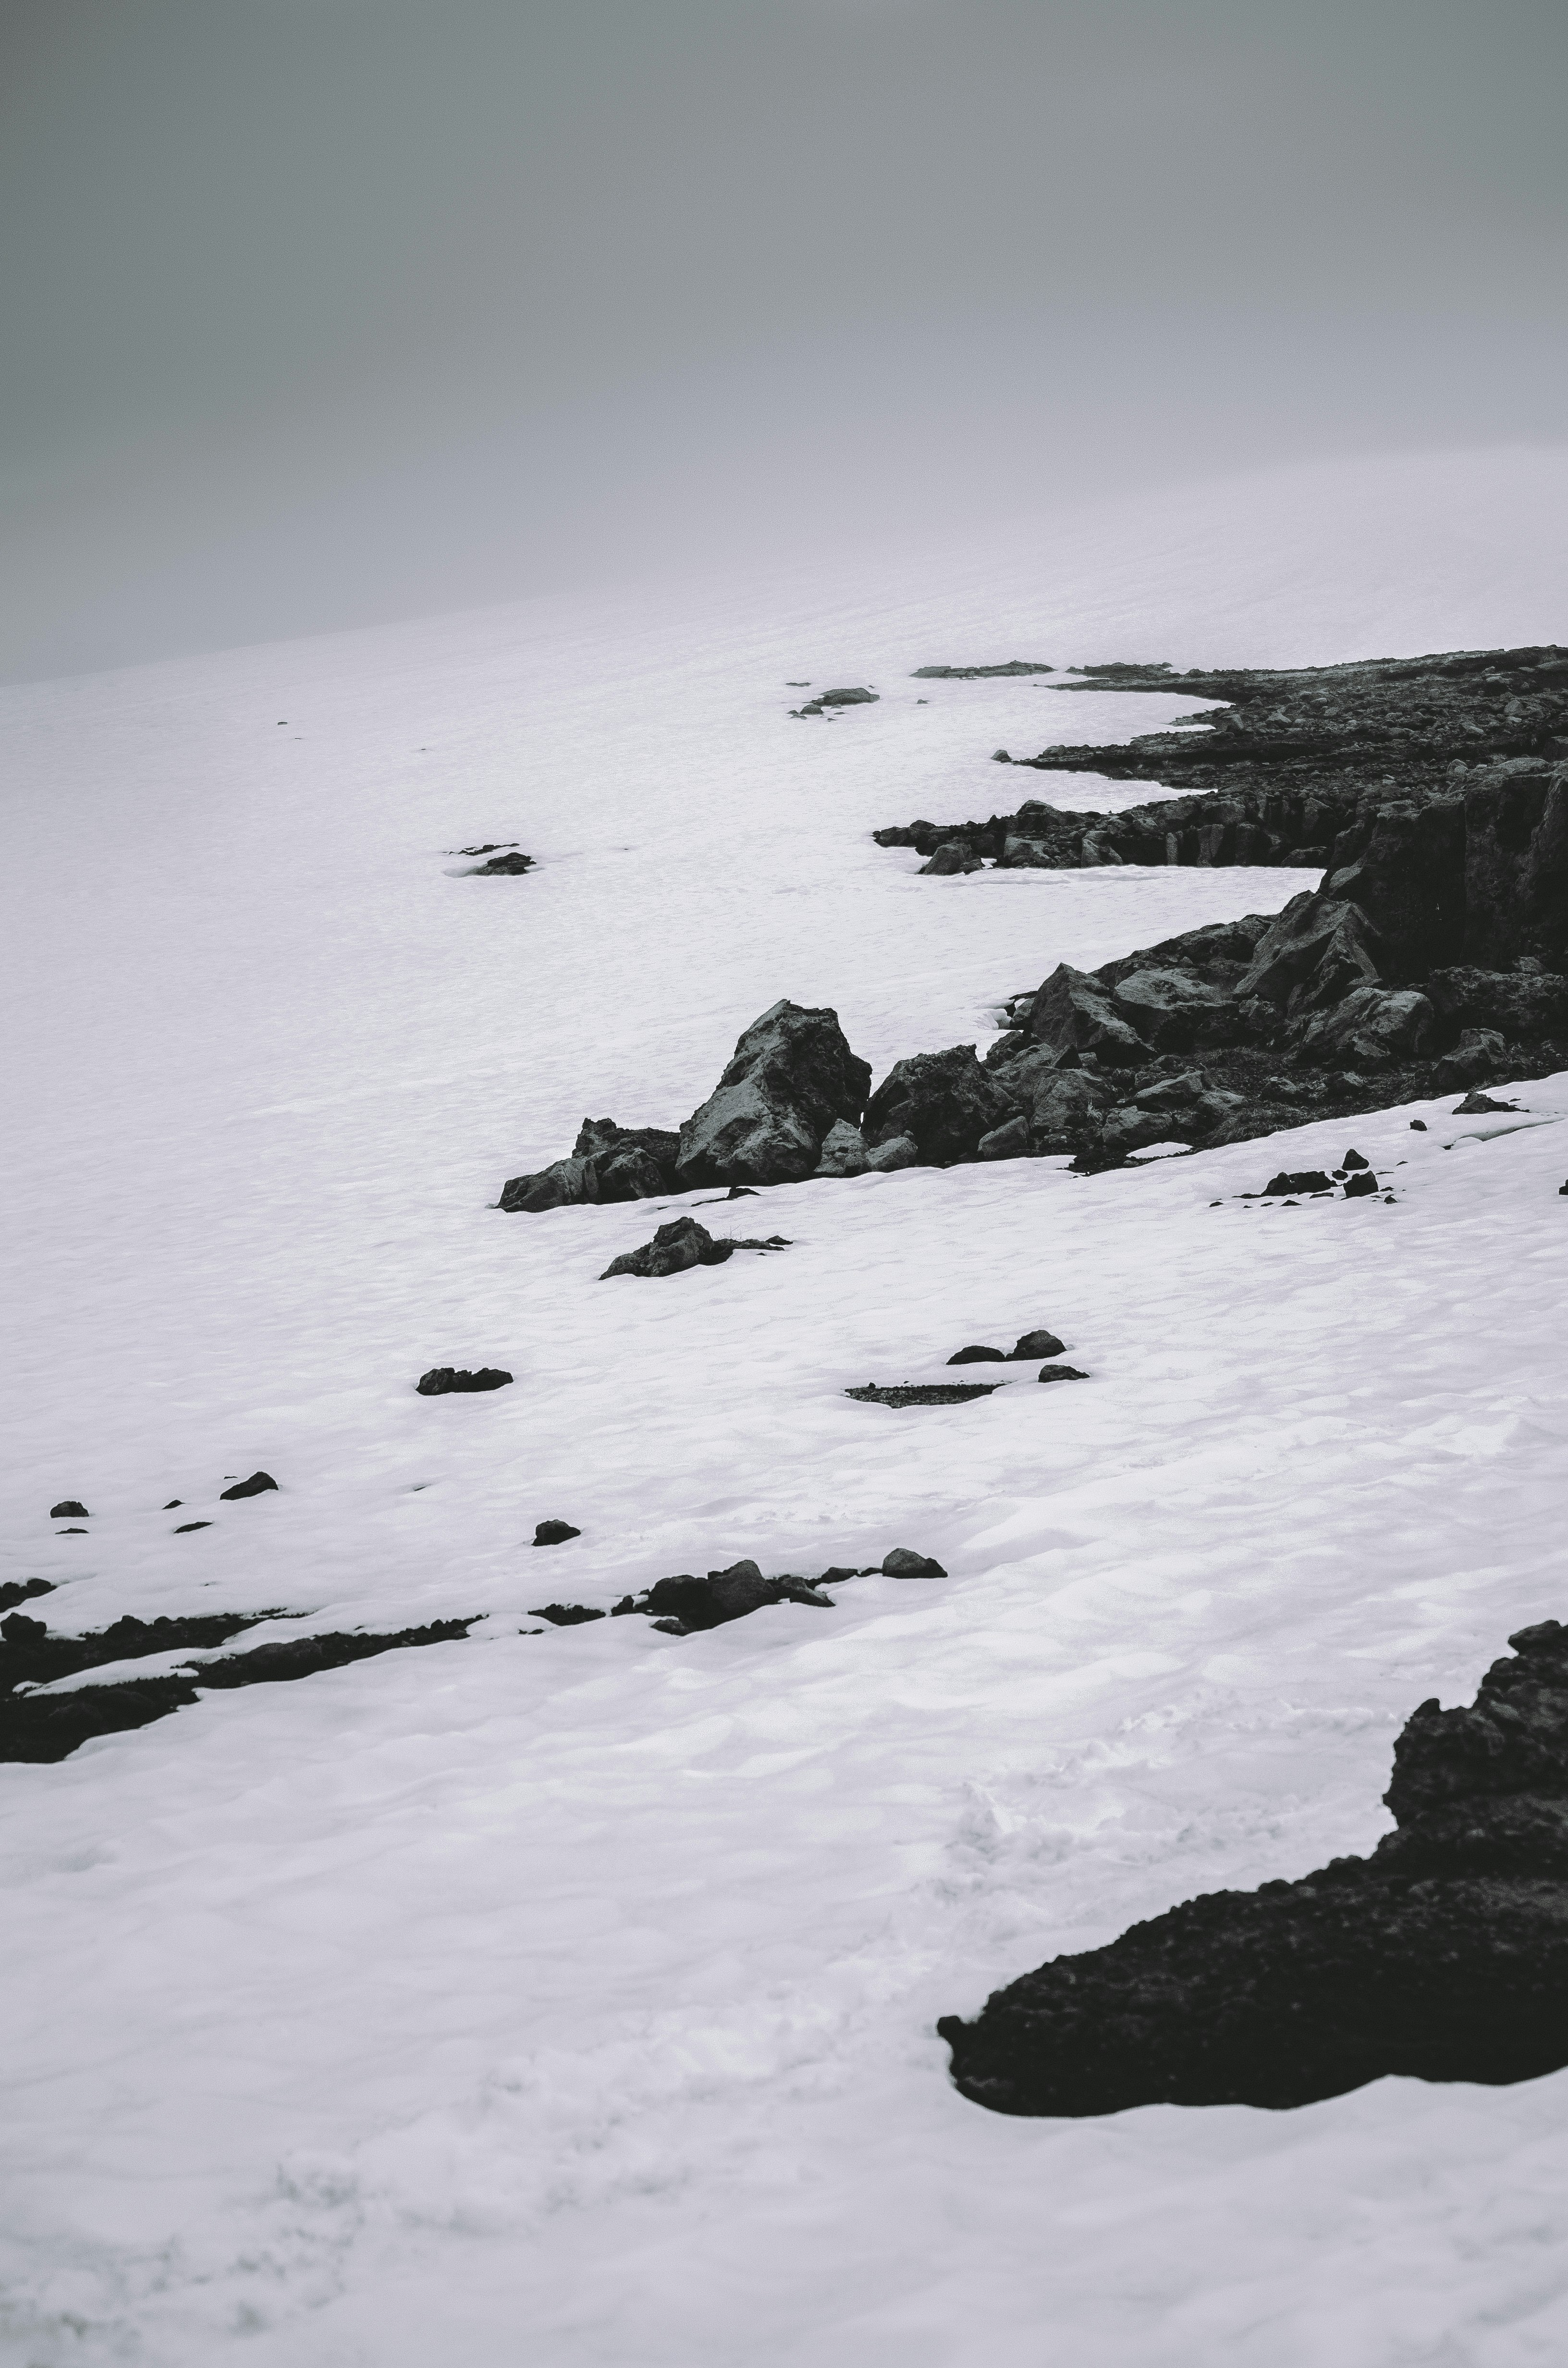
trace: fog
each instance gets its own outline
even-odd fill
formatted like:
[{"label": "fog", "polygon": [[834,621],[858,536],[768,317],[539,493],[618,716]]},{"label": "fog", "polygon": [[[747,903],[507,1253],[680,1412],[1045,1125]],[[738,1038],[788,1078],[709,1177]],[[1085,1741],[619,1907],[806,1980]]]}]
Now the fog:
[{"label": "fog", "polygon": [[1093,498],[1321,456],[1554,443],[1563,436],[1566,12],[1553,0],[1504,0],[1484,13],[1440,0],[1286,7],[1244,0],[34,0],[0,17],[0,221],[5,226],[0,672],[13,678],[476,604],[605,578],[802,561],[833,548],[1040,518]]}]

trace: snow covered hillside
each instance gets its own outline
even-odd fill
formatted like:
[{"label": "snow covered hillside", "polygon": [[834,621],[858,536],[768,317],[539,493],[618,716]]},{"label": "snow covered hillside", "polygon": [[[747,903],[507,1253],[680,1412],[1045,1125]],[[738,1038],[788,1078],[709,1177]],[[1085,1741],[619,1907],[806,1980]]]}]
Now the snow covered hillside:
[{"label": "snow covered hillside", "polygon": [[[1568,2346],[1568,2074],[1497,2091],[1390,2081],[1291,2114],[1153,2108],[1086,2123],[1002,2120],[956,2094],[933,2025],[1029,1967],[1202,1890],[1292,1874],[1376,1840],[1393,1734],[1424,1695],[1465,1699],[1512,1627],[1568,1611],[1557,1540],[1568,1395],[1560,1344],[1568,1076],[1520,1088],[1516,1119],[1453,1119],[1453,1099],[1355,1122],[1388,1198],[1267,1207],[1234,1197],[1349,1147],[1329,1126],[1086,1178],[1051,1158],[779,1187],[738,1212],[790,1249],[653,1281],[597,1279],[658,1221],[648,1204],[498,1214],[502,1181],[565,1150],[584,1115],[673,1125],[711,1087],[741,1029],[778,997],[833,1006],[878,1080],[901,1055],[991,1037],[1001,996],[1316,882],[1290,871],[998,871],[915,883],[918,857],[870,844],[889,815],[989,811],[993,749],[1154,730],[1192,702],[909,678],[915,666],[1023,658],[1278,664],[1564,637],[1562,461],[1524,455],[1332,469],[1088,520],[1048,549],[762,590],[585,598],[0,692],[7,821],[9,1338],[0,1581],[42,1576],[51,1632],[161,1613],[279,1611],[298,1633],[479,1616],[468,1639],[202,1702],[51,1766],[0,1766],[6,1946],[0,2358],[24,2368],[1534,2368]],[[556,1630],[529,1614],[754,1557],[767,1573],[872,1564],[901,1544],[940,1560],[943,1579],[865,1578],[688,1638],[627,1619]],[[846,1399],[847,1384],[937,1381],[956,1349],[1051,1327],[1087,1383],[1009,1386],[969,1405],[894,1411]],[[513,1388],[428,1401],[412,1385],[433,1364],[508,1368]],[[460,848],[517,838],[539,864],[528,878],[467,878]],[[798,682],[874,685],[878,704],[797,722]],[[1074,803],[1140,803],[1147,785],[1077,781]],[[226,1505],[219,1489],[260,1465],[279,1490]],[[552,1517],[582,1535],[542,1552],[528,1542]]]}]

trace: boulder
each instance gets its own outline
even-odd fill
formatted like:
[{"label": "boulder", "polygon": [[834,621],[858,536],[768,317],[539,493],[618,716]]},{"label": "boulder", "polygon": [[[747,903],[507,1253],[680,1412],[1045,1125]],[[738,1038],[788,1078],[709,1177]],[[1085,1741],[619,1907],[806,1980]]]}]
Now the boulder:
[{"label": "boulder", "polygon": [[1440,1093],[1485,1084],[1506,1073],[1508,1065],[1506,1044],[1502,1035],[1494,1030],[1468,1029],[1462,1032],[1457,1044],[1437,1063],[1433,1075],[1433,1089]]},{"label": "boulder", "polygon": [[1052,1151],[1074,1148],[1085,1131],[1095,1126],[1118,1098],[1115,1086],[1084,1068],[1062,1068],[1055,1053],[1039,1046],[1006,1064],[997,1079],[1028,1119],[1031,1142],[1036,1148]]},{"label": "boulder", "polygon": [[1214,1087],[1205,1092],[1185,1115],[1183,1124],[1177,1131],[1183,1139],[1207,1144],[1237,1113],[1246,1108],[1246,1098],[1240,1092]]},{"label": "boulder", "polygon": [[1362,1173],[1348,1177],[1344,1185],[1344,1195],[1346,1199],[1375,1196],[1380,1189],[1375,1174]]},{"label": "boulder", "polygon": [[1278,1102],[1264,1100],[1254,1101],[1244,1099],[1205,1136],[1206,1147],[1215,1148],[1240,1142],[1253,1140],[1301,1123],[1301,1113]]},{"label": "boulder", "polygon": [[965,841],[952,840],[939,846],[929,860],[919,868],[922,876],[951,876],[977,871],[983,868],[982,857]]},{"label": "boulder", "polygon": [[1056,1363],[1047,1363],[1041,1367],[1037,1376],[1037,1383],[1047,1383],[1089,1378],[1086,1373],[1067,1364]]},{"label": "boulder", "polygon": [[826,1136],[836,1121],[858,1122],[870,1079],[869,1066],[852,1053],[832,1008],[806,1008],[782,999],[744,1031],[714,1093],[692,1115],[681,1129],[676,1164],[682,1181],[690,1186],[737,1182],[765,1184],[802,1179],[816,1168]]},{"label": "boulder", "polygon": [[1568,976],[1539,970],[1492,971],[1467,964],[1434,970],[1425,986],[1441,1022],[1460,1028],[1494,1030],[1511,1042],[1550,1036],[1568,1025]]},{"label": "boulder", "polygon": [[1011,1159],[1026,1156],[1029,1147],[1029,1122],[1022,1112],[1017,1112],[981,1138],[977,1147],[979,1158],[983,1161]]},{"label": "boulder", "polygon": [[612,1260],[599,1280],[623,1275],[655,1278],[666,1276],[700,1265],[715,1265],[730,1258],[736,1246],[732,1240],[716,1239],[693,1216],[682,1215],[659,1227],[650,1242]]},{"label": "boulder", "polygon": [[868,1141],[878,1145],[902,1136],[914,1140],[923,1164],[946,1165],[976,1156],[981,1138],[1005,1124],[1018,1107],[1003,1082],[982,1067],[972,1043],[898,1062],[866,1104],[864,1130]]},{"label": "boulder", "polygon": [[220,1501],[234,1501],[252,1497],[264,1493],[278,1491],[278,1483],[264,1471],[258,1470],[246,1479],[220,1491]]},{"label": "boulder", "polygon": [[458,1370],[450,1368],[437,1368],[426,1372],[415,1386],[418,1394],[428,1396],[454,1394],[471,1394],[487,1392],[512,1383],[514,1377],[510,1372],[500,1369]]},{"label": "boulder", "polygon": [[1187,1112],[1195,1107],[1207,1091],[1207,1080],[1202,1070],[1193,1069],[1160,1078],[1132,1096],[1134,1106],[1142,1110],[1169,1113]]},{"label": "boulder", "polygon": [[843,1178],[858,1176],[867,1172],[870,1163],[869,1148],[859,1129],[843,1119],[835,1121],[824,1137],[814,1175],[819,1178]]},{"label": "boulder", "polygon": [[1009,1360],[1031,1361],[1038,1357],[1053,1357],[1061,1354],[1064,1347],[1063,1341],[1048,1330],[1038,1329],[1020,1336],[1009,1356]]},{"label": "boulder", "polygon": [[510,1179],[504,1188],[497,1206],[509,1212],[539,1212],[556,1206],[623,1202],[680,1189],[675,1165],[678,1136],[670,1129],[623,1129],[608,1119],[583,1121],[572,1156],[542,1169]]},{"label": "boulder", "polygon": [[85,1505],[76,1500],[60,1500],[51,1507],[49,1516],[51,1520],[73,1519],[81,1520],[91,1518]]},{"label": "boulder", "polygon": [[829,708],[836,708],[863,703],[875,703],[881,696],[867,687],[850,687],[827,689],[818,694],[814,700],[802,705],[800,709],[790,712],[793,715],[804,717],[820,714]]},{"label": "boulder", "polygon": [[1332,1180],[1327,1172],[1319,1170],[1291,1172],[1280,1170],[1265,1188],[1265,1197],[1332,1191]]},{"label": "boulder", "polygon": [[1471,1707],[1445,1711],[1432,1699],[1415,1711],[1395,1744],[1387,1803],[1396,1825],[1368,1858],[1340,1858],[1301,1880],[1199,1896],[1131,1929],[1105,1948],[1053,1961],[994,1994],[974,2021],[949,2016],[937,2026],[952,2049],[954,2082],[972,2100],[1011,2114],[1084,2116],[1156,2103],[1290,2108],[1346,2092],[1386,2075],[1502,2086],[1568,2066],[1568,1630],[1549,1620],[1512,1635],[1513,1656],[1493,1663]]},{"label": "boulder", "polygon": [[972,1345],[963,1348],[947,1360],[948,1366],[960,1366],[982,1362],[999,1362],[1007,1360],[1005,1353],[992,1347],[981,1345]]},{"label": "boulder", "polygon": [[1375,1067],[1420,1057],[1433,1030],[1436,1016],[1429,999],[1421,992],[1366,986],[1355,990],[1337,1004],[1309,1019],[1293,1024],[1298,1056],[1305,1064]]},{"label": "boulder", "polygon": [[820,1608],[834,1608],[831,1600],[804,1579],[790,1575],[766,1579],[755,1561],[743,1560],[724,1570],[709,1573],[706,1577],[684,1573],[657,1581],[639,1609],[676,1621],[687,1632],[709,1630],[748,1615],[752,1611],[786,1600]]},{"label": "boulder", "polygon": [[868,1159],[869,1172],[883,1173],[912,1167],[922,1164],[919,1149],[914,1138],[906,1134],[897,1134],[872,1149]]},{"label": "boulder", "polygon": [[528,1616],[542,1619],[553,1625],[571,1626],[599,1620],[607,1616],[604,1610],[579,1605],[552,1604],[533,1609]]},{"label": "boulder", "polygon": [[1352,864],[1329,875],[1323,885],[1326,895],[1357,905],[1377,934],[1384,953],[1384,968],[1402,977],[1423,977],[1433,965],[1455,960],[1464,950],[1466,917],[1466,822],[1464,803],[1458,797],[1434,800],[1422,805],[1398,801],[1378,808],[1366,846]]},{"label": "boulder", "polygon": [[886,1555],[881,1567],[882,1575],[902,1578],[946,1577],[948,1572],[938,1563],[910,1549],[893,1549]]},{"label": "boulder", "polygon": [[1057,1049],[1094,1053],[1107,1067],[1140,1067],[1147,1059],[1147,1048],[1126,1017],[1117,1010],[1106,985],[1091,974],[1061,963],[1038,991],[1030,1015],[1030,1031],[1037,1042]]},{"label": "boulder", "polygon": [[534,860],[520,852],[509,852],[494,856],[488,860],[471,868],[467,876],[521,876],[535,868]]},{"label": "boulder", "polygon": [[1112,1110],[1106,1119],[1099,1138],[1105,1153],[1120,1156],[1161,1143],[1186,1139],[1182,1114],[1141,1110],[1133,1103]]},{"label": "boulder", "polygon": [[1455,1107],[1454,1115],[1489,1115],[1513,1113],[1518,1107],[1514,1103],[1496,1100],[1479,1091],[1472,1090]]},{"label": "boulder", "polygon": [[532,1543],[535,1547],[547,1546],[568,1541],[582,1534],[581,1530],[561,1520],[551,1519],[538,1523]]},{"label": "boulder", "polygon": [[1306,891],[1288,902],[1257,942],[1249,963],[1235,983],[1233,993],[1238,1003],[1256,998],[1280,1006],[1301,989],[1331,1002],[1358,985],[1372,984],[1380,976],[1378,939],[1364,913],[1345,898]]},{"label": "boulder", "polygon": [[597,1197],[592,1187],[596,1174],[594,1162],[571,1156],[552,1163],[543,1169],[514,1177],[504,1185],[497,1206],[507,1212],[539,1212],[560,1206],[578,1204]]},{"label": "boulder", "polygon": [[860,1403],[876,1404],[898,1410],[911,1406],[950,1406],[993,1395],[1003,1383],[904,1384],[890,1385],[869,1384],[846,1389],[845,1395]]},{"label": "boulder", "polygon": [[1111,992],[1114,1008],[1145,1042],[1162,1052],[1186,1052],[1195,1045],[1226,1042],[1235,1031],[1231,998],[1223,988],[1207,984],[1193,972],[1181,967],[1150,968],[1135,970],[1119,981]]}]

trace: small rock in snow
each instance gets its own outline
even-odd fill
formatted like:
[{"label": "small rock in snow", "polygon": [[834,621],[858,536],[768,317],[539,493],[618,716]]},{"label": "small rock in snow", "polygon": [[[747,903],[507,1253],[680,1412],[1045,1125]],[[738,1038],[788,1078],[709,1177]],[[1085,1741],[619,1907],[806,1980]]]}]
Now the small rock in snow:
[{"label": "small rock in snow", "polygon": [[946,1360],[949,1366],[960,1366],[981,1362],[1007,1361],[1004,1352],[991,1347],[980,1345],[972,1345],[965,1347]]},{"label": "small rock in snow", "polygon": [[1089,1378],[1087,1374],[1066,1364],[1047,1364],[1042,1366],[1037,1378],[1040,1383],[1044,1383]]},{"label": "small rock in snow", "polygon": [[1347,1177],[1344,1189],[1345,1198],[1375,1196],[1379,1190],[1376,1175],[1369,1171]]},{"label": "small rock in snow", "polygon": [[1064,1347],[1063,1341],[1048,1330],[1041,1329],[1029,1332],[1020,1336],[1009,1356],[1009,1360],[1029,1361],[1038,1357],[1050,1357],[1061,1354]]},{"label": "small rock in snow", "polygon": [[426,1372],[416,1385],[417,1394],[428,1396],[454,1394],[468,1394],[490,1391],[512,1383],[514,1377],[510,1372],[498,1369],[481,1369],[475,1372],[460,1371],[450,1368],[436,1368]]},{"label": "small rock in snow", "polygon": [[940,1564],[910,1549],[901,1548],[889,1551],[881,1567],[881,1575],[901,1578],[947,1577],[948,1573]]},{"label": "small rock in snow", "polygon": [[62,1500],[51,1507],[49,1518],[52,1520],[72,1519],[81,1520],[90,1518],[86,1507],[76,1500]]},{"label": "small rock in snow", "polygon": [[265,1493],[277,1491],[278,1484],[264,1471],[257,1470],[247,1479],[220,1492],[220,1501],[232,1501],[247,1498]]},{"label": "small rock in snow", "polygon": [[542,1619],[556,1626],[571,1626],[602,1619],[607,1616],[603,1610],[578,1605],[552,1604],[532,1609],[528,1616]]},{"label": "small rock in snow", "polygon": [[198,1520],[187,1524],[177,1525],[174,1534],[183,1534],[200,1530],[212,1524],[207,1520]]},{"label": "small rock in snow", "polygon": [[539,1522],[532,1543],[536,1547],[552,1545],[582,1535],[580,1529],[560,1520],[552,1519]]}]

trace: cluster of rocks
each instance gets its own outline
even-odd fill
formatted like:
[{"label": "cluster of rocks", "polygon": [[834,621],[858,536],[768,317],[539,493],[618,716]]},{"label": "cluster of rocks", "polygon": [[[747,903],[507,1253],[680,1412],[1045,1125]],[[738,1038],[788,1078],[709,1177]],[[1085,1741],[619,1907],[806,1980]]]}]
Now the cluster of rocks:
[{"label": "cluster of rocks", "polygon": [[852,687],[827,689],[818,694],[813,700],[790,711],[790,715],[796,718],[822,716],[829,711],[864,703],[876,703],[881,695],[867,687]]},{"label": "cluster of rocks", "polygon": [[1385,2075],[1505,2085],[1568,2066],[1568,1630],[1550,1620],[1512,1635],[1513,1653],[1490,1668],[1471,1707],[1444,1712],[1434,1698],[1416,1709],[1395,1745],[1393,1777],[1384,1799],[1397,1824],[1369,1859],[1341,1858],[1301,1880],[1201,1896],[1132,1929],[1104,1949],[1055,1960],[994,1994],[976,2020],[943,2019],[956,2085],[972,2100],[1010,2114],[1085,2116],[1155,2102],[1289,2108],[1343,2093]]},{"label": "cluster of rocks", "polygon": [[189,1672],[85,1686],[57,1693],[22,1691],[110,1664],[177,1651],[211,1651],[277,1611],[142,1622],[129,1615],[99,1632],[70,1637],[51,1634],[46,1623],[16,1611],[0,1622],[0,1761],[59,1762],[88,1738],[136,1729],[197,1701],[199,1691],[292,1680],[400,1648],[462,1639],[474,1618],[443,1621],[387,1634],[335,1633],[275,1643],[203,1662]]},{"label": "cluster of rocks", "polygon": [[572,1626],[604,1618],[645,1615],[661,1633],[678,1635],[699,1633],[729,1623],[771,1605],[790,1601],[815,1608],[835,1608],[834,1599],[823,1590],[858,1577],[881,1575],[903,1579],[947,1577],[942,1565],[909,1548],[892,1549],[881,1565],[862,1567],[830,1566],[814,1583],[795,1573],[766,1577],[756,1562],[747,1558],[703,1576],[682,1572],[661,1579],[639,1596],[625,1595],[609,1611],[577,1604],[554,1604],[539,1608],[529,1614],[558,1626]]}]

